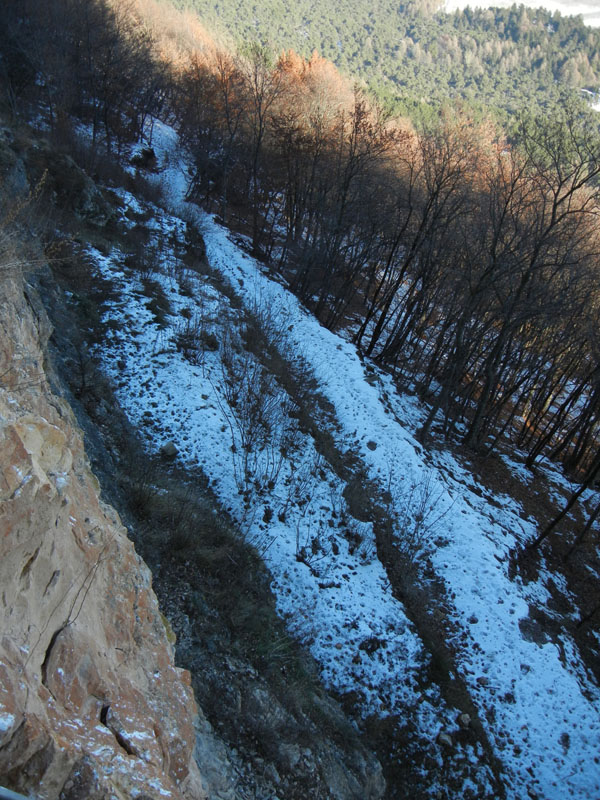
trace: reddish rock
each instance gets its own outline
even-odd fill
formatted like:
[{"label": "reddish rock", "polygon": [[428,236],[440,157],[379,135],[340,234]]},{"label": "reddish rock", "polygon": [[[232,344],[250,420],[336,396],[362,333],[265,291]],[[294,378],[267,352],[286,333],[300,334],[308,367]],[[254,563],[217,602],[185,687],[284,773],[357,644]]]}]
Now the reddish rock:
[{"label": "reddish rock", "polygon": [[103,503],[86,458],[81,434],[65,401],[52,394],[41,368],[47,324],[44,318],[36,319],[17,279],[6,279],[0,289],[0,476],[0,783],[25,793],[32,791],[39,800],[122,797],[206,798],[193,755],[195,740],[194,721],[197,711],[187,672],[177,669],[151,586],[151,573],[136,554],[114,510]]}]

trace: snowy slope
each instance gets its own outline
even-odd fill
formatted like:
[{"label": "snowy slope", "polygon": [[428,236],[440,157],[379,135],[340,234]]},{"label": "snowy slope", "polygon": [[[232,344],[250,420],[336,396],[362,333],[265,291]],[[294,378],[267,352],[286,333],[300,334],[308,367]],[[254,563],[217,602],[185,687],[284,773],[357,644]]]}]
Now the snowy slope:
[{"label": "snowy slope", "polygon": [[[121,403],[154,450],[170,439],[176,444],[182,463],[202,466],[219,497],[263,555],[271,571],[278,605],[293,632],[308,645],[321,666],[324,682],[341,692],[355,691],[363,714],[407,713],[432,747],[440,764],[445,755],[435,740],[441,730],[452,735],[458,728],[458,710],[448,706],[435,685],[424,688],[421,681],[429,656],[400,602],[393,597],[386,572],[378,559],[372,524],[351,518],[344,495],[344,483],[289,414],[292,405],[280,385],[266,381],[271,442],[244,451],[239,393],[232,399],[232,386],[262,376],[262,367],[243,348],[244,307],[273,326],[281,348],[290,360],[297,358],[316,378],[319,390],[332,404],[338,427],[332,431],[338,452],[356,452],[370,477],[390,495],[389,518],[395,519],[398,545],[419,556],[419,546],[427,549],[436,574],[444,581],[454,627],[457,670],[469,689],[494,750],[503,765],[508,797],[600,798],[598,687],[589,685],[577,662],[574,645],[566,637],[560,645],[523,636],[530,606],[548,596],[542,580],[525,586],[508,576],[508,551],[534,535],[533,525],[523,520],[516,502],[471,490],[472,479],[449,453],[426,454],[413,436],[421,412],[411,399],[398,397],[388,376],[367,372],[351,344],[321,327],[285,288],[262,272],[263,268],[232,242],[227,231],[197,209],[188,208],[203,230],[211,272],[207,277],[183,268],[174,250],[152,277],[167,297],[171,312],[163,328],[152,313],[141,277],[125,267],[122,254],[91,251],[99,272],[118,288],[119,299],[106,309],[112,333],[102,352],[105,368],[114,380]],[[173,130],[157,124],[154,146],[164,167],[162,177],[174,215],[155,211],[155,240],[183,239],[186,225],[178,216],[188,182]],[[462,754],[470,763],[475,796],[491,795],[491,778],[486,768],[479,768],[481,746],[471,745]],[[193,329],[205,342],[211,333],[222,347],[205,347],[192,358],[179,347],[182,333]],[[413,520],[419,506],[426,510],[421,531]],[[135,212],[136,200],[124,193],[122,198]],[[232,287],[224,293],[219,276]],[[432,797],[437,789],[432,775]]]}]

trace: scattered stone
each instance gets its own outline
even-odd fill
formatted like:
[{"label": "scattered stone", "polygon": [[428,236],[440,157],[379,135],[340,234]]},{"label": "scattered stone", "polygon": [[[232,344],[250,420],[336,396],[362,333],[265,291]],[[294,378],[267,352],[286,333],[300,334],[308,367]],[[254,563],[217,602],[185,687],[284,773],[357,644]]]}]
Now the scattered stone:
[{"label": "scattered stone", "polygon": [[377,443],[371,440],[370,439],[367,443],[367,448],[372,451],[375,451],[377,447]]},{"label": "scattered stone", "polygon": [[167,441],[160,449],[160,454],[163,459],[168,460],[172,460],[176,458],[179,452],[178,448],[176,446],[172,441]]},{"label": "scattered stone", "polygon": [[467,728],[470,727],[471,721],[470,715],[467,713],[462,713],[459,717],[459,723],[463,728]]},{"label": "scattered stone", "polygon": [[453,741],[451,737],[447,732],[441,731],[438,735],[437,740],[438,738],[438,743],[448,748],[453,748]]}]

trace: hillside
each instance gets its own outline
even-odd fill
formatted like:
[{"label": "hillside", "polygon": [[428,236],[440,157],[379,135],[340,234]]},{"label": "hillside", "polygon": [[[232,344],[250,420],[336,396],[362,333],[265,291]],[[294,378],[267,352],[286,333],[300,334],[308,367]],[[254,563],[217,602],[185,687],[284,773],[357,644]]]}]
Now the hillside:
[{"label": "hillside", "polygon": [[[279,285],[263,275],[259,265],[228,242],[227,237],[207,219],[201,222],[210,272],[204,277],[178,268],[173,253],[170,274],[151,271],[168,314],[158,323],[139,292],[138,278],[122,268],[118,255],[98,261],[104,280],[119,280],[119,300],[107,304],[105,314],[115,332],[102,356],[130,418],[143,428],[150,449],[163,440],[174,441],[182,464],[200,464],[218,496],[269,565],[278,605],[292,631],[311,647],[327,685],[351,699],[357,711],[367,718],[390,715],[400,726],[404,753],[427,769],[427,784],[421,786],[409,771],[412,795],[437,796],[522,796],[524,790],[544,798],[560,797],[567,785],[572,797],[586,797],[598,789],[598,772],[593,765],[593,732],[598,725],[594,683],[563,631],[556,640],[539,620],[539,612],[548,613],[555,577],[542,569],[535,580],[523,581],[510,573],[510,552],[534,537],[536,524],[513,499],[478,489],[471,476],[446,453],[426,455],[414,438],[420,414],[409,398],[398,397],[389,377],[360,362],[351,346],[318,326]],[[155,131],[155,145],[174,204],[183,197],[185,168],[168,132]],[[154,230],[176,230],[176,219],[163,218]],[[508,470],[523,477],[518,461],[508,461]],[[325,424],[332,439],[318,437]],[[393,784],[389,796],[403,796]]]},{"label": "hillside", "polygon": [[[585,24],[591,27],[598,27],[600,23],[600,9],[596,0],[547,0],[541,5],[535,0],[530,0],[522,4],[530,8],[542,7],[553,13],[558,12],[563,16],[581,16]],[[466,3],[462,0],[445,0],[444,9],[449,12],[464,8],[468,5],[472,7],[486,7],[490,4],[483,2]],[[494,5],[498,7],[509,7],[513,4],[508,0],[496,0]]]},{"label": "hillside", "polygon": [[392,107],[420,117],[443,105],[461,100],[480,112],[495,109],[504,117],[524,109],[551,109],[560,99],[562,93],[584,88],[595,91],[600,82],[600,32],[585,25],[582,19],[520,5],[491,9],[457,9],[447,14],[437,3],[413,2],[400,5],[383,0],[374,3],[346,2],[342,4],[299,1],[290,9],[277,2],[256,4],[242,0],[221,0],[217,3],[187,0],[176,5],[194,9],[209,28],[236,43],[256,41],[278,52],[292,48],[307,58],[314,50],[334,63],[344,74],[361,79]]},{"label": "hillside", "polygon": [[[219,48],[196,22],[147,3],[128,10],[101,0],[53,0],[43,20],[34,1],[3,8],[0,163],[5,199],[1,218],[4,355],[1,422],[16,447],[3,453],[8,521],[4,656],[0,783],[26,792],[42,781],[44,800],[76,796],[82,767],[89,796],[260,798],[342,800],[409,798],[588,798],[600,792],[597,747],[599,716],[598,552],[600,404],[597,337],[600,141],[595,118],[568,101],[549,117],[524,115],[509,137],[495,124],[456,109],[423,126],[387,114],[323,58],[288,51],[276,60],[260,45],[235,53]],[[19,735],[36,727],[42,732],[35,748],[21,750]],[[160,613],[145,570],[110,503],[151,571]],[[182,723],[165,744],[159,717]],[[140,718],[131,716],[122,680],[133,693]],[[60,603],[38,603],[57,584]],[[101,494],[84,456],[81,433]]]},{"label": "hillside", "polygon": [[[358,732],[319,684],[312,661],[291,638],[276,615],[265,566],[209,491],[206,478],[196,469],[175,470],[168,456],[153,459],[123,415],[98,362],[108,351],[97,337],[111,335],[111,328],[99,319],[104,303],[119,290],[112,277],[103,281],[98,262],[87,254],[92,245],[116,250],[137,240],[129,231],[135,213],[125,207],[114,191],[96,185],[73,161],[30,130],[3,123],[0,148],[5,194],[12,212],[2,216],[0,422],[2,633],[0,644],[0,786],[48,800],[104,797],[221,798],[320,796],[342,800],[380,799],[385,785],[377,758],[361,743]],[[45,172],[45,191],[27,192],[40,168]],[[63,232],[48,227],[48,213]],[[239,568],[234,591],[231,583],[237,561]],[[144,552],[153,575],[137,553]],[[140,192],[134,206],[147,203]]]},{"label": "hillside", "polygon": [[[197,218],[206,246],[206,261],[181,263],[181,248],[193,233],[193,208],[186,211],[185,221],[119,188],[119,219],[132,231],[143,218],[147,251],[155,254],[150,263],[133,259],[114,245],[105,254],[90,242],[78,258],[93,282],[84,293],[76,271],[70,303],[80,307],[94,285],[103,338],[89,341],[90,357],[71,378],[108,426],[97,390],[86,389],[98,360],[151,455],[169,444],[179,467],[191,476],[200,470],[239,529],[238,535],[266,560],[278,608],[294,635],[311,648],[322,677],[378,741],[380,724],[394,755],[386,769],[389,796],[437,796],[521,797],[524,787],[541,797],[558,797],[567,784],[572,797],[587,797],[596,790],[598,775],[594,767],[595,685],[565,628],[557,637],[549,624],[557,577],[543,570],[525,583],[510,571],[510,551],[535,536],[535,524],[512,499],[479,488],[467,471],[447,453],[426,454],[414,438],[421,412],[410,398],[398,396],[388,376],[358,359],[352,346],[321,328],[288,293],[207,219]],[[206,522],[191,534],[192,508],[187,500],[167,527],[164,545],[156,533],[141,545],[163,575],[169,551],[181,565],[208,564],[217,556],[206,538]],[[160,178],[175,211],[184,193],[186,168],[172,131],[155,125],[154,143]],[[282,638],[264,642],[261,658],[287,671],[293,658]],[[143,489],[146,508],[159,488],[155,477]],[[165,598],[177,628],[181,613],[171,593]],[[318,796],[326,797],[333,786],[331,775]],[[522,476],[518,461],[508,461],[508,469]],[[241,630],[253,623],[245,611]],[[283,778],[281,755],[274,761]],[[260,727],[264,747],[268,727]],[[551,692],[539,686],[543,675]]]}]

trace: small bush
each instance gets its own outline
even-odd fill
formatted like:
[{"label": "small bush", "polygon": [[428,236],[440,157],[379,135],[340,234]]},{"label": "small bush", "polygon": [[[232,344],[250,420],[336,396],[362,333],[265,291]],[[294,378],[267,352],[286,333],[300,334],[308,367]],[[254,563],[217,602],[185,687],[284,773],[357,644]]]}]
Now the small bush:
[{"label": "small bush", "polygon": [[124,261],[125,265],[131,269],[139,273],[142,279],[148,279],[156,273],[160,272],[161,261],[159,251],[148,245],[147,234],[142,226],[137,226],[130,233],[128,237],[129,243],[131,248]]},{"label": "small bush", "polygon": [[174,339],[176,347],[191,364],[198,365],[203,364],[205,351],[217,351],[219,347],[219,341],[215,333],[206,327],[206,323],[202,317],[189,314],[184,314],[184,320],[177,325]]},{"label": "small bush", "polygon": [[400,564],[406,573],[422,574],[434,545],[442,519],[452,508],[442,501],[444,492],[442,488],[436,489],[429,474],[418,479],[411,477],[398,505],[400,509],[393,521],[393,540]]},{"label": "small bush", "polygon": [[144,293],[149,299],[148,308],[152,313],[157,324],[161,327],[166,327],[168,315],[172,314],[172,310],[169,301],[160,284],[157,282],[148,278],[143,278],[142,282],[144,289]]},{"label": "small bush", "polygon": [[156,206],[162,206],[164,202],[164,198],[162,186],[159,180],[146,177],[136,170],[135,174],[126,173],[125,189],[138,198],[142,198]]}]

